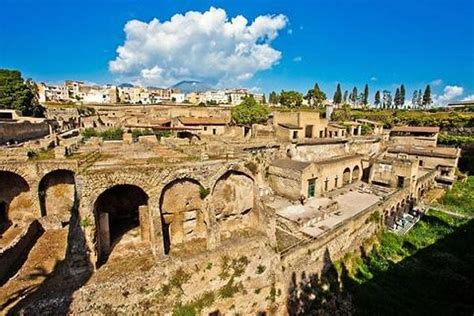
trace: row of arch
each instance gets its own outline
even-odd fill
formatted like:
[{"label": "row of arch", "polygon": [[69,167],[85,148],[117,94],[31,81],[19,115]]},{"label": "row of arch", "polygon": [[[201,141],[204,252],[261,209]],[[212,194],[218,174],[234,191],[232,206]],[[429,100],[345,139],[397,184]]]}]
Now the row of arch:
[{"label": "row of arch", "polygon": [[360,168],[357,164],[356,166],[354,166],[352,170],[348,167],[345,168],[343,172],[343,185],[346,185],[358,180],[361,178],[361,173]]},{"label": "row of arch", "polygon": [[[32,186],[24,177],[16,173],[4,170],[0,171],[0,232],[2,233],[8,229],[11,225],[20,225],[28,222],[41,216],[52,215],[57,217],[63,222],[69,221],[70,213],[75,201],[75,175],[73,171],[60,169],[52,171],[43,176],[37,185],[36,191]],[[39,215],[37,209],[39,205]]]},{"label": "row of arch", "polygon": [[187,177],[173,180],[164,186],[159,195],[158,205],[153,205],[153,201],[143,188],[135,184],[121,184],[115,185],[99,194],[94,204],[94,213],[96,220],[98,260],[99,264],[103,263],[118,242],[127,235],[129,231],[140,230],[142,239],[147,239],[149,234],[149,225],[153,225],[154,220],[158,220],[165,254],[169,254],[172,247],[192,241],[202,241],[206,246],[211,230],[217,227],[220,232],[230,232],[247,226],[251,223],[250,216],[254,206],[254,181],[252,177],[240,171],[230,170],[225,173],[215,182],[211,188],[205,188],[198,180]]},{"label": "row of arch", "polygon": [[427,191],[435,185],[435,181],[434,178],[425,182],[417,187],[415,194],[411,194],[406,196],[400,201],[396,204],[389,208],[385,210],[384,215],[384,221],[385,225],[389,227],[393,227],[396,222],[402,218],[404,214],[412,213],[414,207],[417,201],[422,200],[425,195]]},{"label": "row of arch", "polygon": [[[157,229],[161,231],[164,253],[168,254],[173,246],[197,239],[207,242],[211,229],[219,228],[224,234],[250,225],[255,196],[253,178],[244,172],[233,170],[226,170],[213,184],[210,188],[205,188],[199,180],[187,177],[172,180],[161,189],[157,203],[154,193],[137,183],[124,183],[116,184],[103,190],[95,197],[87,197],[93,199],[92,210],[88,209],[86,201],[81,202],[81,215],[94,214],[96,249],[99,260],[105,260],[115,245],[131,230],[140,230],[140,237],[149,240],[151,232],[149,228],[156,219],[159,223]],[[42,216],[53,216],[62,222],[69,222],[72,208],[79,205],[76,189],[75,172],[61,169],[49,172],[38,181],[31,185],[22,175],[9,171],[0,171],[0,232],[2,233],[12,225],[24,223]]]}]

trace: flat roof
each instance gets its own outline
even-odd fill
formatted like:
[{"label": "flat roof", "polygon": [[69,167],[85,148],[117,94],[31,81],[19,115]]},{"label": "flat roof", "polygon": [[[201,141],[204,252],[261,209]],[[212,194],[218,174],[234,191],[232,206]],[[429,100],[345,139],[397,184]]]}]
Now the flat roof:
[{"label": "flat roof", "polygon": [[369,120],[365,119],[356,119],[357,122],[359,122],[375,125],[382,125],[382,123]]},{"label": "flat roof", "polygon": [[225,119],[220,117],[179,117],[178,119],[182,124],[187,125],[226,125],[229,121]]},{"label": "flat roof", "polygon": [[348,139],[340,138],[314,138],[310,139],[302,139],[297,141],[297,146],[312,145],[316,145],[333,144],[337,144],[344,143],[348,142]]},{"label": "flat roof", "polygon": [[297,129],[299,130],[303,128],[301,127],[300,126],[288,123],[279,123],[278,125],[285,128],[290,129]]},{"label": "flat roof", "polygon": [[441,147],[433,147],[411,146],[405,146],[402,145],[398,146],[392,146],[388,148],[388,153],[403,153],[412,155],[429,156],[443,158],[457,158],[459,154],[459,150],[457,148]]},{"label": "flat roof", "polygon": [[392,128],[391,132],[404,132],[423,133],[439,133],[440,129],[439,127],[431,126],[397,126],[393,128]]}]

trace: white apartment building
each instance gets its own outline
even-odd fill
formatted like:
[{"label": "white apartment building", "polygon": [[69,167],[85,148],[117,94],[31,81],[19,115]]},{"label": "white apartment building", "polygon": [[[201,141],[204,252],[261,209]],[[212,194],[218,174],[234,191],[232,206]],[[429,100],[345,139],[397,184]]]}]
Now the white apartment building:
[{"label": "white apartment building", "polygon": [[209,102],[219,104],[225,104],[229,103],[229,98],[225,90],[217,90],[215,91],[207,91],[200,94],[200,102],[208,103]]}]

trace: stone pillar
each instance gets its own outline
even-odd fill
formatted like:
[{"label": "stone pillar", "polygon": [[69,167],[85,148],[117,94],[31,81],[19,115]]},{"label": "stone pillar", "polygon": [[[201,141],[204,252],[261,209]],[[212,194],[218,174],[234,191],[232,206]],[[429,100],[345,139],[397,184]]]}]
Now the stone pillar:
[{"label": "stone pillar", "polygon": [[100,213],[99,218],[99,233],[100,239],[99,237],[100,252],[99,257],[103,254],[108,253],[110,249],[110,235],[109,218],[109,214],[104,212],[105,213]]},{"label": "stone pillar", "polygon": [[141,234],[141,237],[142,241],[146,241],[149,242],[150,240],[150,218],[149,209],[147,205],[143,205],[139,206],[139,222]]},{"label": "stone pillar", "polygon": [[155,256],[164,256],[164,244],[162,232],[162,225],[160,212],[159,207],[153,205],[159,205],[158,202],[150,204],[152,206],[149,209],[150,231],[150,240],[152,251]]}]

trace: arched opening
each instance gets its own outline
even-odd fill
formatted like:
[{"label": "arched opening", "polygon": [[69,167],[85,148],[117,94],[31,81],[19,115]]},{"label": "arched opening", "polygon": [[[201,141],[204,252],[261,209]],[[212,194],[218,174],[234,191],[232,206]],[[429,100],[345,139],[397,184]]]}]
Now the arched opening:
[{"label": "arched opening", "polygon": [[27,193],[30,189],[28,184],[24,178],[15,173],[7,171],[0,171],[0,233],[2,233],[8,229],[14,222],[23,218],[25,212],[31,212],[32,206],[32,202]]},{"label": "arched opening", "polygon": [[45,175],[41,180],[38,187],[39,198],[41,214],[43,216],[51,215],[58,216],[62,222],[68,222],[71,215],[71,210],[74,206],[75,200],[75,175],[73,171],[60,169],[53,171]]},{"label": "arched opening", "polygon": [[103,192],[96,200],[94,208],[97,220],[97,236],[98,258],[98,264],[104,264],[113,248],[122,240],[133,242],[140,237],[139,224],[139,208],[147,208],[148,196],[139,186],[125,184],[123,185],[116,185]]},{"label": "arched opening", "polygon": [[355,181],[359,180],[360,178],[360,169],[358,165],[354,167],[352,173],[352,180]]},{"label": "arched opening", "polygon": [[253,179],[244,173],[236,171],[228,171],[218,179],[213,189],[212,202],[213,207],[217,221],[221,224],[221,229],[230,231],[242,228],[248,225],[247,221],[248,217],[254,206],[254,183]]},{"label": "arched opening", "polygon": [[189,240],[206,237],[206,225],[204,219],[202,200],[205,196],[207,190],[201,186],[198,181],[191,179],[178,179],[167,184],[163,190],[160,200],[160,206],[164,247],[165,254],[169,254],[172,245],[177,245]]},{"label": "arched opening", "polygon": [[351,172],[350,167],[349,169],[348,167],[344,169],[343,174],[343,185],[346,185],[350,183],[351,179]]}]

